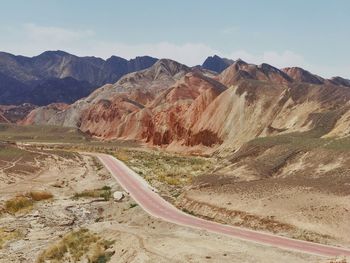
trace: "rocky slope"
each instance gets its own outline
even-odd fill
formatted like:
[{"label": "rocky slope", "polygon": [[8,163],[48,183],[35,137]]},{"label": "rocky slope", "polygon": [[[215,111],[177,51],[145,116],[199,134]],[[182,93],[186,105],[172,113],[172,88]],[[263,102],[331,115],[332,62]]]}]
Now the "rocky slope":
[{"label": "rocky slope", "polygon": [[182,151],[187,150],[204,153],[216,150],[231,152],[249,140],[259,137],[296,132],[314,131],[318,137],[330,134],[345,136],[348,132],[347,117],[349,110],[350,89],[346,86],[329,81],[298,68],[280,70],[268,64],[255,65],[238,60],[218,75],[208,75],[197,68],[189,68],[174,61],[162,59],[148,69],[126,75],[114,84],[108,84],[94,91],[91,95],[64,108],[53,106],[35,109],[23,123],[30,124],[50,124],[77,127],[88,134],[102,138],[136,139],[150,144],[166,147],[170,150]]}]

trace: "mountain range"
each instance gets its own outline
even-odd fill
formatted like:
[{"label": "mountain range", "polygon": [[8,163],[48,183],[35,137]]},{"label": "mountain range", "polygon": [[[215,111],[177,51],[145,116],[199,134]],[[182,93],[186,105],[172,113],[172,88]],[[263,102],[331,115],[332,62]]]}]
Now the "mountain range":
[{"label": "mountain range", "polygon": [[254,65],[238,59],[220,73],[215,73],[213,68],[194,67],[192,68],[169,59],[161,59],[149,68],[125,75],[113,84],[107,84],[93,91],[90,95],[71,104],[52,104],[34,109],[21,123],[26,125],[31,124],[47,124],[79,128],[84,133],[103,139],[137,140],[148,144],[167,148],[168,150],[194,152],[203,154],[215,151],[230,152],[250,140],[259,137],[308,132],[316,137],[345,136],[349,134],[350,117],[350,88],[348,80],[341,78],[324,79],[301,68],[290,68],[278,69],[268,64]]},{"label": "mountain range", "polygon": [[[112,84],[116,82],[123,76],[129,73],[138,71],[151,67],[158,59],[148,56],[143,56],[128,60],[116,56],[112,56],[106,60],[95,57],[81,57],[73,55],[63,51],[47,51],[35,57],[16,56],[5,52],[0,52],[0,105],[19,105],[25,103],[41,106],[47,105],[51,103],[72,103],[79,99],[87,96],[98,87],[108,83]],[[229,85],[240,79],[252,79],[269,80],[274,77],[280,78],[280,82],[287,82],[289,83],[297,81],[314,84],[332,84],[337,85],[350,86],[350,80],[339,77],[332,78],[327,80],[298,67],[279,69],[273,67],[267,64],[257,65],[249,64],[239,60],[235,61],[214,55],[207,58],[202,65],[192,68],[192,70],[197,69],[212,77],[219,73],[225,72],[220,80],[225,85]],[[224,71],[228,68],[230,68],[231,72]],[[234,63],[235,67],[230,67]]]},{"label": "mountain range", "polygon": [[144,69],[149,67],[155,63],[158,59],[147,56],[139,57],[129,60],[124,59],[120,57],[113,56],[106,60],[94,57],[80,57],[61,51],[47,51],[35,57],[16,56],[5,52],[0,52],[0,104],[13,104],[30,103],[38,105],[45,105],[55,102],[60,102],[71,103],[89,94],[96,88],[107,83],[114,83],[122,76],[128,73]]}]

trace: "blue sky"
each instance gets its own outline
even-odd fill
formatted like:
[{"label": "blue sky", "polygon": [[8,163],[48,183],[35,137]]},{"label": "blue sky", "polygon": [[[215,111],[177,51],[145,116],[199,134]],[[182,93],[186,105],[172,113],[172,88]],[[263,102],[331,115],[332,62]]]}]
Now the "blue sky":
[{"label": "blue sky", "polygon": [[1,5],[0,16],[0,50],[17,54],[33,56],[47,50],[63,50],[79,55],[92,55],[106,58],[112,55],[117,55],[128,58],[146,54],[158,57],[167,57],[189,65],[199,64],[209,55],[217,54],[234,59],[240,58],[253,63],[267,62],[278,67],[293,66],[301,66],[315,73],[328,77],[338,75],[350,78],[350,1],[344,0],[283,0],[252,0],[248,1],[220,0],[176,0],[171,1],[149,0],[123,0],[0,0]]}]

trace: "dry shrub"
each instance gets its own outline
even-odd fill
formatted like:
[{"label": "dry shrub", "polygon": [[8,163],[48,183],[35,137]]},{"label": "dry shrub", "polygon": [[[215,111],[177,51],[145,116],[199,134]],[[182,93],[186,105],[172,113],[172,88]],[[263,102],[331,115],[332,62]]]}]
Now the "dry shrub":
[{"label": "dry shrub", "polygon": [[17,230],[9,231],[3,228],[0,228],[0,249],[2,249],[3,245],[7,243],[9,241],[20,238],[21,236],[21,235],[20,231]]},{"label": "dry shrub", "polygon": [[74,200],[81,198],[102,198],[106,201],[110,200],[111,196],[112,196],[111,187],[107,186],[105,186],[99,189],[87,190],[82,191],[84,192],[75,193],[73,197]]},{"label": "dry shrub", "polygon": [[91,233],[88,229],[82,228],[81,229],[71,232],[65,235],[61,240],[54,244],[49,247],[40,254],[37,260],[37,263],[52,262],[61,262],[65,259],[71,259],[71,261],[76,262],[80,261],[84,257],[88,258],[88,262],[107,262],[110,256],[104,251],[111,246],[113,242],[102,240],[98,235]]},{"label": "dry shrub", "polygon": [[83,192],[75,193],[73,197],[73,199],[84,198],[93,197],[91,198],[96,198],[100,197],[100,190],[96,189],[92,190],[84,190]]},{"label": "dry shrub", "polygon": [[34,203],[40,201],[49,199],[53,197],[53,196],[50,192],[42,191],[32,191],[23,195],[19,195],[6,201],[5,204],[4,211],[10,213],[15,213],[25,209],[29,210],[33,207]]},{"label": "dry shrub", "polygon": [[33,200],[30,198],[26,196],[17,196],[13,198],[6,201],[5,204],[5,208],[7,212],[11,213],[15,213],[19,211],[24,209],[28,209],[32,207],[33,205]]},{"label": "dry shrub", "polygon": [[125,162],[129,161],[131,156],[129,155],[127,151],[124,150],[120,150],[115,153],[116,158],[124,162]]},{"label": "dry shrub", "polygon": [[164,182],[170,185],[179,185],[181,184],[181,180],[178,178],[174,176],[164,175],[160,175],[159,177],[158,175],[158,180],[162,182]]},{"label": "dry shrub", "polygon": [[40,201],[50,199],[54,196],[49,192],[45,191],[32,191],[28,194],[32,199],[32,200],[36,201]]}]

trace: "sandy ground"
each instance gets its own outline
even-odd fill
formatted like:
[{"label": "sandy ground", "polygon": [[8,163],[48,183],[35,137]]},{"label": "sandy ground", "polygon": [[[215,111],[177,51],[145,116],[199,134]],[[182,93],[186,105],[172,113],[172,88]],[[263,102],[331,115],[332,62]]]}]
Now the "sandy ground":
[{"label": "sandy ground", "polygon": [[135,202],[127,196],[122,202],[87,199],[72,200],[73,194],[84,190],[95,189],[107,185],[112,187],[113,191],[122,190],[110,176],[106,170],[96,163],[92,157],[85,155],[64,157],[54,154],[38,159],[36,163],[41,166],[41,170],[33,174],[22,175],[9,185],[3,182],[1,184],[1,202],[19,194],[32,190],[43,190],[50,191],[55,197],[50,201],[37,202],[30,212],[15,215],[3,214],[0,218],[0,227],[8,230],[15,229],[22,233],[21,237],[7,242],[0,251],[0,262],[34,262],[41,251],[61,238],[65,233],[80,227],[85,227],[109,240],[114,240],[113,250],[114,254],[110,262],[330,262],[330,259],[272,248],[223,236],[186,228],[163,222],[151,217],[140,208],[130,206]]},{"label": "sandy ground", "polygon": [[350,243],[349,237],[350,227],[348,223],[350,207],[348,198],[324,194],[316,191],[312,192],[305,189],[276,189],[273,191],[266,190],[256,195],[249,193],[243,193],[239,191],[235,193],[221,192],[215,192],[215,190],[205,190],[207,191],[194,190],[187,192],[179,203],[183,207],[192,212],[199,215],[230,224],[244,226],[268,232],[273,232],[282,235],[290,237],[328,244],[349,247]]},{"label": "sandy ground", "polygon": [[349,222],[350,214],[350,179],[349,175],[350,159],[347,151],[325,149],[319,146],[308,150],[303,149],[296,151],[284,145],[280,145],[270,140],[271,145],[252,144],[242,149],[218,170],[211,174],[198,176],[190,189],[184,192],[176,201],[178,206],[199,216],[233,225],[237,225],[299,239],[350,248],[350,226]]}]

